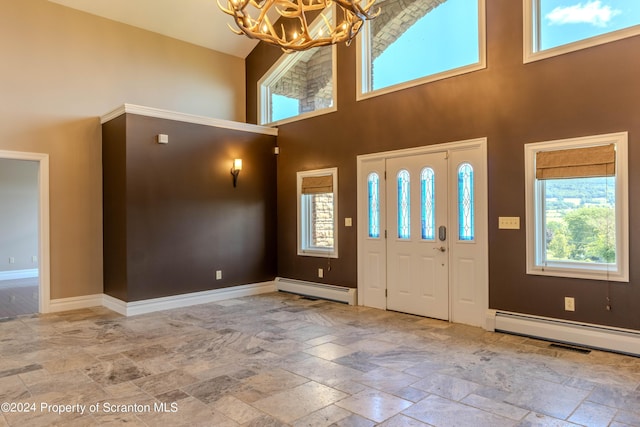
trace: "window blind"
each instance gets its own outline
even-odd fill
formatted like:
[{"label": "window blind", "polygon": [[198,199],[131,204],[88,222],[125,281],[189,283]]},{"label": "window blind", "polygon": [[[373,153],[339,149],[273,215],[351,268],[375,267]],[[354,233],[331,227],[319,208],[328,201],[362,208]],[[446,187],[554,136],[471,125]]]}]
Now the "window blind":
[{"label": "window blind", "polygon": [[615,176],[615,147],[613,143],[608,145],[598,146],[562,150],[546,151],[541,151],[536,153],[536,179],[540,180],[549,179],[574,178]]},{"label": "window blind", "polygon": [[323,176],[310,176],[302,178],[301,191],[302,194],[308,194],[333,193],[333,175],[325,175]]}]

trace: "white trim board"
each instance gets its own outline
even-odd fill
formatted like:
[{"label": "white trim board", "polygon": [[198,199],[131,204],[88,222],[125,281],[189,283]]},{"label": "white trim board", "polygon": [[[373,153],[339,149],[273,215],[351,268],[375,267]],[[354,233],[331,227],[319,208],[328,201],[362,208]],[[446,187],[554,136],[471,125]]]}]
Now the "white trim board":
[{"label": "white trim board", "polygon": [[539,338],[559,342],[633,355],[640,356],[640,331],[631,330],[591,324],[582,323],[550,318],[508,312],[494,311],[490,310],[487,316],[487,324],[494,322],[495,331],[500,331]]},{"label": "white trim board", "polygon": [[39,276],[39,271],[36,267],[36,269],[28,269],[5,271],[0,271],[0,281],[20,279],[31,278],[35,278]]},{"label": "white trim board", "polygon": [[115,118],[127,113],[150,117],[177,121],[214,127],[275,136],[278,136],[278,129],[273,127],[261,126],[245,123],[194,115],[166,110],[125,103],[121,106],[106,114],[101,117],[101,125]]},{"label": "white trim board", "polygon": [[129,303],[105,294],[98,294],[58,299],[50,301],[50,312],[58,312],[102,306],[125,316],[131,316],[165,310],[179,308],[242,297],[263,294],[277,291],[273,281],[243,285],[219,289],[137,301]]},{"label": "white trim board", "polygon": [[50,301],[49,308],[49,313],[54,313],[101,306],[103,305],[103,294],[93,294],[95,295],[90,295],[57,299]]},{"label": "white trim board", "polygon": [[296,294],[345,303],[352,305],[356,305],[356,289],[339,286],[299,280],[277,277],[275,280],[275,286],[277,290]]},{"label": "white trim board", "polygon": [[171,296],[131,302],[125,302],[111,296],[104,294],[102,300],[102,305],[109,309],[125,316],[131,316],[165,310],[179,308],[231,299],[236,298],[257,295],[277,291],[273,281],[259,283],[243,285],[192,293]]}]

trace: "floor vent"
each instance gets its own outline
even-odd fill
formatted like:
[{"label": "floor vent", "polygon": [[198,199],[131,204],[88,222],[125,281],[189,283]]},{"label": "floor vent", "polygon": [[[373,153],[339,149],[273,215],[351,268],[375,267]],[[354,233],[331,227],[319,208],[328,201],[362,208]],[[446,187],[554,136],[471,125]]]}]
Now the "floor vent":
[{"label": "floor vent", "polygon": [[548,346],[551,348],[558,349],[570,351],[582,354],[590,354],[591,350],[583,348],[566,345],[562,344],[553,343]]}]

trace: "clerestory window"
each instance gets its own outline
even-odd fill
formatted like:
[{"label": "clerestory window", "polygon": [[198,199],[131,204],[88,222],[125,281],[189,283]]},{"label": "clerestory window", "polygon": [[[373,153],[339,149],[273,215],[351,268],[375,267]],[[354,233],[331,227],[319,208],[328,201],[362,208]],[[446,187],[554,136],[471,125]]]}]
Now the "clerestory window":
[{"label": "clerestory window", "polygon": [[[285,53],[258,82],[258,116],[259,124],[265,125],[272,124],[276,125],[306,118],[336,110],[336,49],[334,45],[293,53]],[[321,32],[325,23],[323,19],[317,18],[311,26],[311,32]],[[332,14],[324,14],[328,20],[332,19]]]},{"label": "clerestory window", "polygon": [[382,12],[378,17],[366,23],[359,41],[361,55],[359,61],[359,98],[365,98],[485,68],[485,0],[383,0],[375,2]]},{"label": "clerestory window", "polygon": [[640,34],[640,1],[634,0],[524,0],[524,19],[525,25],[524,32],[524,61],[528,62],[546,58],[605,43]]}]

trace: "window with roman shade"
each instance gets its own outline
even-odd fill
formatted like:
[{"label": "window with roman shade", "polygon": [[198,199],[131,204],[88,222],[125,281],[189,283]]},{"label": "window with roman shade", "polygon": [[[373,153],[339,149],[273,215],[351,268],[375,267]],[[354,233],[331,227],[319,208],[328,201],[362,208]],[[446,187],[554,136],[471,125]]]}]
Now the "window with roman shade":
[{"label": "window with roman shade", "polygon": [[297,172],[298,222],[298,254],[308,256],[320,256],[337,258],[337,168],[330,168],[316,170]]},{"label": "window with roman shade", "polygon": [[527,273],[532,274],[618,281],[628,281],[628,194],[627,161],[627,133],[611,134],[529,144],[525,144],[525,156],[527,223]]}]

